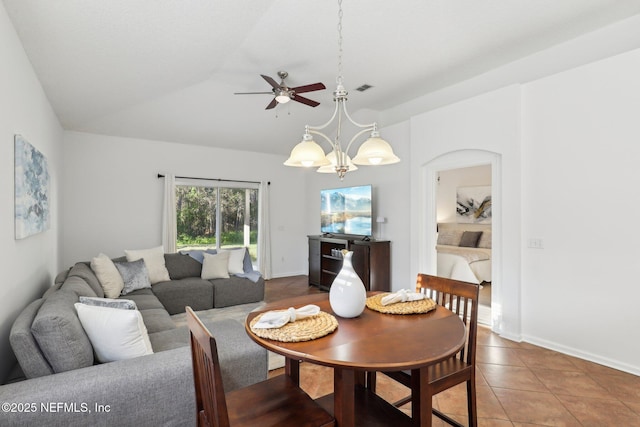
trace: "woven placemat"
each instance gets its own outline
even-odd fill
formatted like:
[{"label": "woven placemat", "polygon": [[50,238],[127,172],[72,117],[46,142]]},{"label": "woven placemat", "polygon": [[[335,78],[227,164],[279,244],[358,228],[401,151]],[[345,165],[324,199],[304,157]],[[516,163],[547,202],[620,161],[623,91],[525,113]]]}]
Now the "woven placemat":
[{"label": "woven placemat", "polygon": [[285,325],[279,328],[268,329],[254,328],[255,323],[259,321],[261,314],[252,319],[250,323],[250,327],[252,332],[259,337],[284,342],[299,342],[313,340],[327,335],[333,332],[338,327],[338,323],[335,317],[328,313],[320,311],[317,315],[292,322]]},{"label": "woven placemat", "polygon": [[421,300],[397,303],[384,306],[381,302],[383,297],[390,293],[380,293],[366,299],[366,306],[371,309],[382,313],[393,314],[419,314],[428,312],[436,308],[437,304],[431,298],[426,298]]}]

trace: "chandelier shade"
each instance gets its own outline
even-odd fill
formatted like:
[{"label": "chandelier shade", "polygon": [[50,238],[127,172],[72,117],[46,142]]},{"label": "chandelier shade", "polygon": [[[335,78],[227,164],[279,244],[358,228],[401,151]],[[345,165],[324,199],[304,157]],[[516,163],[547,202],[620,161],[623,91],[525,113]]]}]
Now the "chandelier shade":
[{"label": "chandelier shade", "polygon": [[369,139],[364,142],[360,147],[356,155],[353,159],[353,163],[361,165],[384,165],[397,163],[401,161],[394,153],[389,143],[384,140],[377,135],[377,132],[374,132]]},{"label": "chandelier shade", "polygon": [[[337,158],[336,151],[332,150],[326,157],[330,164],[323,166],[319,167],[317,170],[318,173],[336,173],[336,167],[339,163]],[[350,157],[343,153],[344,156],[346,156],[346,164],[348,167],[348,171],[354,171],[358,169],[356,165],[352,161]]]},{"label": "chandelier shade", "polygon": [[323,150],[312,138],[310,134],[305,134],[302,141],[295,146],[291,152],[290,157],[283,164],[287,166],[300,167],[316,167],[330,165],[330,162],[325,155]]}]

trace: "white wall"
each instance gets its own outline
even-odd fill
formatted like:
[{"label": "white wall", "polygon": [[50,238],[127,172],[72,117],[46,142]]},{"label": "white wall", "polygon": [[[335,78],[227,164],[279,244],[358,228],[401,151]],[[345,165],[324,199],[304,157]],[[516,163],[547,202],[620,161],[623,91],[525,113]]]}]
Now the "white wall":
[{"label": "white wall", "polygon": [[[640,350],[640,342],[632,337],[634,325],[640,324],[640,314],[635,306],[640,297],[640,289],[635,282],[638,250],[635,227],[627,220],[640,206],[634,195],[634,185],[640,181],[640,171],[636,164],[640,154],[640,128],[636,117],[640,107],[640,50],[634,50],[522,85],[512,85],[415,116],[412,120],[411,137],[412,235],[433,236],[425,228],[425,217],[432,214],[429,175],[434,163],[444,169],[471,162],[473,150],[500,154],[499,173],[493,173],[493,187],[499,191],[501,220],[494,219],[494,246],[497,238],[502,257],[500,272],[501,334],[514,339],[520,339],[640,375],[640,364],[636,356]],[[412,271],[425,265],[420,245],[412,245]],[[529,248],[527,242],[533,238],[542,239],[543,249]]]},{"label": "white wall", "polygon": [[[0,270],[3,276],[0,286],[0,383],[16,361],[9,344],[9,331],[18,313],[32,301],[38,298],[51,283],[58,269],[58,255],[60,212],[59,202],[62,137],[62,130],[57,120],[7,15],[4,5],[0,3],[0,92],[0,170],[0,204],[2,214],[0,224]],[[14,224],[14,134],[20,134],[46,156],[49,170],[51,186],[50,190],[51,226],[48,231],[20,240],[15,240]]]},{"label": "white wall", "polygon": [[[400,163],[375,167],[371,166],[359,166],[358,170],[348,173],[341,182],[336,174],[321,174],[311,170],[301,170],[300,173],[306,175],[306,235],[320,235],[320,190],[322,189],[371,184],[373,189],[373,230],[375,238],[391,241],[391,286],[393,290],[415,287],[415,277],[409,273],[410,248],[408,243],[411,239],[409,223],[410,193],[409,195],[410,154],[409,150],[410,144],[409,123],[405,122],[381,129],[381,136],[392,145],[395,154],[401,159]],[[385,217],[386,221],[380,230],[374,219],[379,216]],[[359,146],[354,146],[349,154],[353,157]],[[309,264],[305,258],[307,270]],[[329,147],[323,146],[326,152]]]},{"label": "white wall", "polygon": [[524,86],[523,131],[523,237],[543,239],[543,249],[525,248],[523,254],[522,308],[523,336],[527,340],[640,374],[640,342],[636,328],[640,323],[638,273],[638,230],[632,220],[640,208],[636,187],[640,181],[640,119],[640,49],[545,78]]},{"label": "white wall", "polygon": [[439,172],[437,184],[437,211],[436,216],[438,222],[456,223],[457,191],[458,187],[465,186],[491,186],[491,165],[483,165],[470,167],[445,170]]},{"label": "white wall", "polygon": [[63,224],[63,242],[62,260],[65,266],[72,266],[76,261],[88,260],[102,252],[114,257],[123,255],[125,249],[147,248],[161,244],[161,220],[163,181],[157,178],[158,173],[169,172],[179,176],[232,179],[271,182],[272,270],[274,277],[305,274],[307,261],[304,217],[298,214],[305,199],[305,179],[300,177],[295,169],[282,166],[285,159],[281,156],[236,151],[173,143],[70,132],[66,132],[64,140],[65,154]]}]

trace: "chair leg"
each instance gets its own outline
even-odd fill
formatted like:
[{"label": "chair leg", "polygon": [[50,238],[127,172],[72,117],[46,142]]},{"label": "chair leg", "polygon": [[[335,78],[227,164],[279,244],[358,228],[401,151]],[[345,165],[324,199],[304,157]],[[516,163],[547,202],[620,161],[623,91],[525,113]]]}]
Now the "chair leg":
[{"label": "chair leg", "polygon": [[376,373],[375,371],[371,371],[366,373],[366,388],[370,390],[371,392],[375,393],[376,391]]},{"label": "chair leg", "polygon": [[476,390],[476,382],[474,377],[472,374],[472,378],[467,382],[467,393],[468,413],[469,421],[468,423],[469,427],[477,427],[477,413]]}]

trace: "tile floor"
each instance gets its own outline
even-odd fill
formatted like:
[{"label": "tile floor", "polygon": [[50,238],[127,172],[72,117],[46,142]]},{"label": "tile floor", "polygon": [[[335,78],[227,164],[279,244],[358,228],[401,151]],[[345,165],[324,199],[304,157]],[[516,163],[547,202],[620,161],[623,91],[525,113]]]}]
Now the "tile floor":
[{"label": "tile floor", "polygon": [[[526,343],[518,343],[501,338],[485,327],[480,327],[478,334],[477,363],[478,426],[512,426],[516,427],[535,426],[640,426],[640,377]],[[333,387],[331,369],[303,362],[301,366],[301,386],[314,398],[330,393]],[[434,406],[466,425],[466,390],[463,384],[434,396]],[[306,276],[297,276],[293,278],[275,279],[267,282],[267,299],[271,300],[318,291],[306,285]],[[378,393],[387,400],[394,401],[406,396],[408,389],[382,375],[378,375]],[[433,426],[447,426],[442,421],[434,417]],[[410,414],[410,404],[401,409]],[[275,370],[272,375],[280,374],[283,370]]]}]

